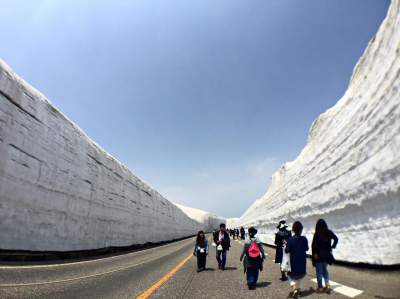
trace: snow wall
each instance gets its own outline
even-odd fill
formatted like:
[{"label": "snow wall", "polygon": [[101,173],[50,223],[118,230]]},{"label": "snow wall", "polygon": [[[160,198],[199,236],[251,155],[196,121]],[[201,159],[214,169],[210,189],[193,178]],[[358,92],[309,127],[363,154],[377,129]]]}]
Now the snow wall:
[{"label": "snow wall", "polygon": [[112,246],[123,246],[171,240],[195,234],[201,225],[188,217],[179,209],[146,184],[91,140],[72,122],[61,113],[41,94],[13,73],[7,65],[0,60],[0,239],[0,249],[43,251],[69,251],[95,249]]},{"label": "snow wall", "polygon": [[227,218],[226,221],[227,228],[239,228],[238,223],[239,225],[239,218]]},{"label": "snow wall", "polygon": [[183,206],[184,205],[174,204],[179,208],[189,217],[194,220],[202,224],[202,229],[206,232],[210,232],[214,229],[218,229],[220,224],[222,223],[226,223],[226,222],[225,218],[217,216],[205,211],[199,209]]},{"label": "snow wall", "polygon": [[271,184],[266,194],[255,202],[241,217],[239,223],[248,227],[254,224],[259,230],[259,236],[267,243],[273,244],[277,223],[284,218],[291,224],[296,220],[301,221],[305,227],[304,232],[310,244],[316,221],[323,217],[340,239],[338,247],[334,252],[336,259],[351,262],[384,265],[400,264],[400,22],[400,2],[396,0],[391,3],[387,16],[376,35],[371,41],[355,68],[348,89],[336,105],[324,113],[315,121],[310,129],[308,143],[295,161],[286,163],[273,176]]}]

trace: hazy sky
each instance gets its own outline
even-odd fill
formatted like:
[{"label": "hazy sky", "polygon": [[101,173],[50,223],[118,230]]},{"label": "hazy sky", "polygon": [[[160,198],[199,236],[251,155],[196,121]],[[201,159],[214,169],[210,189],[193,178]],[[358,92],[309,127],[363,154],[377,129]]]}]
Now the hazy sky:
[{"label": "hazy sky", "polygon": [[390,1],[378,0],[225,0],[58,1],[0,0],[0,55],[16,72],[41,91],[62,111],[100,145],[170,200],[225,216],[240,216],[249,205],[266,192],[272,174],[285,160],[294,160],[305,144],[310,124],[321,113],[335,104],[345,91],[355,64],[386,14]]}]

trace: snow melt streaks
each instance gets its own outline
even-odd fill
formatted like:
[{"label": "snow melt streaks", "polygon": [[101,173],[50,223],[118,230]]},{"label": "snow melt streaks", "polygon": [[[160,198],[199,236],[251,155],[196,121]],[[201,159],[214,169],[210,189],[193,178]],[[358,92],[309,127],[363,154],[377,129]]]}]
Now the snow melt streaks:
[{"label": "snow melt streaks", "polygon": [[240,225],[257,225],[261,236],[267,244],[272,242],[277,223],[283,218],[289,221],[300,220],[305,228],[305,232],[310,242],[317,219],[324,218],[341,239],[335,254],[338,260],[384,265],[400,264],[400,23],[400,0],[394,0],[378,32],[369,44],[356,66],[348,88],[345,94],[336,105],[321,115],[313,124],[310,130],[308,143],[295,161],[286,163],[274,175],[267,193],[250,207],[239,220]]}]

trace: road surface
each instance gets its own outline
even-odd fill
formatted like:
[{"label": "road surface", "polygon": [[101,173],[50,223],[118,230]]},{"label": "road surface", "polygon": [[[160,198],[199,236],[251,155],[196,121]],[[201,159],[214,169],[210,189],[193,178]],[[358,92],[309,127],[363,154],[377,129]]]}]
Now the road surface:
[{"label": "road surface", "polygon": [[[120,299],[129,298],[182,298],[287,298],[290,291],[288,283],[279,281],[280,274],[279,269],[273,262],[273,249],[267,248],[268,258],[260,277],[258,289],[250,292],[246,286],[242,266],[239,260],[242,244],[237,241],[232,241],[232,247],[228,256],[227,271],[219,271],[214,257],[215,248],[211,248],[209,257],[207,262],[208,270],[201,273],[196,273],[196,261],[194,257],[188,258],[192,254],[194,239],[188,239],[159,247],[127,254],[95,260],[65,264],[26,266],[0,266],[0,298],[41,298],[61,299],[66,298],[116,298]],[[400,271],[383,271],[356,269],[340,266],[332,266],[330,269],[331,279],[338,283],[329,298],[370,298],[379,299],[400,298]],[[314,270],[308,261],[308,273],[306,280],[304,297],[311,298],[321,298],[329,295],[313,293],[316,287]]]}]

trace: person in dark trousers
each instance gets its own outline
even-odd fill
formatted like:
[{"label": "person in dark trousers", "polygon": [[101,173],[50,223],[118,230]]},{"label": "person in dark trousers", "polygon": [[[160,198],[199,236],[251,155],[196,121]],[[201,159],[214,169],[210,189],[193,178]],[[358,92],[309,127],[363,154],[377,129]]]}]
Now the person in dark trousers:
[{"label": "person in dark trousers", "polygon": [[304,278],[306,275],[306,253],[309,249],[308,245],[308,241],[306,237],[302,236],[303,225],[297,220],[293,225],[292,230],[295,235],[288,239],[287,245],[285,249],[286,253],[290,253],[290,260],[291,270],[289,273],[289,279],[290,285],[293,290],[293,298],[297,298],[300,294],[303,287]]},{"label": "person in dark trousers", "polygon": [[[338,239],[336,235],[329,229],[327,224],[324,219],[319,219],[316,224],[315,235],[314,233],[312,244],[312,260],[313,264],[316,269],[316,272],[318,287],[316,291],[317,293],[321,293],[325,292],[330,293],[331,291],[329,279],[329,273],[326,267],[334,262],[334,258],[332,253],[332,249],[336,248],[338,243]],[[323,277],[325,284],[325,288],[323,288],[322,279]]]},{"label": "person in dark trousers", "polygon": [[[284,220],[280,221],[277,227],[278,231],[275,235],[275,242],[276,248],[275,259],[275,263],[279,264],[279,266],[282,262],[283,252],[283,246],[287,244],[288,239],[291,237],[291,233],[287,228],[286,222],[287,221]],[[288,280],[286,272],[282,271],[281,272],[281,280],[286,282],[287,278]]]},{"label": "person in dark trousers", "polygon": [[240,235],[242,240],[245,240],[245,230],[242,226],[240,229]]},{"label": "person in dark trousers", "polygon": [[243,261],[244,269],[246,273],[248,289],[252,290],[256,289],[257,280],[258,282],[259,271],[262,271],[263,266],[263,262],[265,258],[265,255],[262,244],[255,236],[258,230],[251,226],[248,230],[249,235],[249,239],[245,242],[242,253],[240,257],[240,261],[244,260]]},{"label": "person in dark trousers", "polygon": [[221,270],[225,270],[226,263],[227,257],[227,251],[229,250],[230,246],[230,239],[229,235],[226,231],[226,226],[224,223],[220,223],[220,230],[214,233],[213,239],[215,244],[216,244],[216,257],[218,264],[219,269]]},{"label": "person in dark trousers", "polygon": [[197,235],[196,242],[193,255],[194,254],[197,258],[197,272],[205,271],[206,267],[206,258],[208,254],[208,249],[209,249],[208,245],[208,241],[203,231],[199,231]]}]

